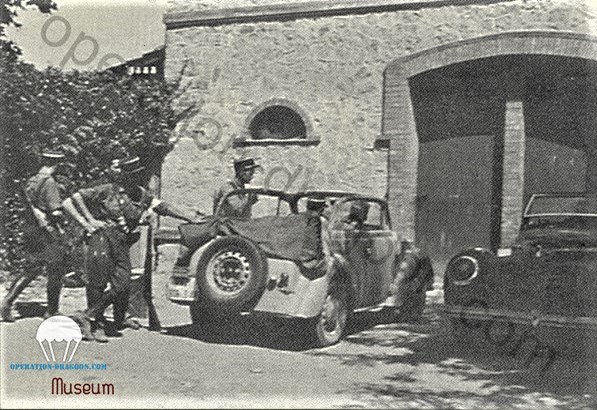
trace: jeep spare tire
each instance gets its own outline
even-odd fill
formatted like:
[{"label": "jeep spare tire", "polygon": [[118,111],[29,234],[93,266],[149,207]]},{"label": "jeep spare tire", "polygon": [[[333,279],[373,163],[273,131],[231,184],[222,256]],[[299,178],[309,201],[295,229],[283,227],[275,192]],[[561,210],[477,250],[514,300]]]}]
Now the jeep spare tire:
[{"label": "jeep spare tire", "polygon": [[217,238],[207,245],[200,258],[197,265],[197,284],[199,296],[199,304],[214,313],[235,312],[252,309],[258,301],[264,290],[267,282],[267,265],[265,257],[255,243],[243,237],[231,235]]}]

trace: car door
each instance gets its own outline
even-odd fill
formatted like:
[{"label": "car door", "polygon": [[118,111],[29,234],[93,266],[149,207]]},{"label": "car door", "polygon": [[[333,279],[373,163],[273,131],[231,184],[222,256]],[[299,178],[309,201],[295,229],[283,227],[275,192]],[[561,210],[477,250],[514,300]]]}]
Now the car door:
[{"label": "car door", "polygon": [[362,237],[365,239],[365,262],[366,268],[365,289],[365,300],[368,305],[372,305],[379,304],[387,298],[389,287],[393,279],[393,273],[394,262],[396,255],[397,234],[390,229],[386,203],[380,202],[370,202],[370,205],[367,218],[363,227]]},{"label": "car door", "polygon": [[365,283],[367,270],[366,257],[366,250],[369,244],[366,237],[363,236],[361,231],[353,228],[346,222],[350,213],[351,207],[354,201],[347,199],[341,199],[333,205],[329,224],[329,228],[331,239],[331,252],[340,255],[346,264],[345,268],[350,276],[353,293],[353,308],[358,308],[367,306],[365,299],[366,287]]},{"label": "car door", "polygon": [[[347,268],[351,275],[354,293],[354,308],[359,308],[375,305],[385,299],[392,277],[392,265],[395,254],[395,247],[396,237],[389,227],[387,213],[384,204],[360,198],[352,198],[340,201],[336,206],[330,224],[332,239],[332,250],[341,254],[347,263]],[[346,222],[353,204],[358,201],[366,201],[369,206],[367,217],[362,225],[352,225]]]}]

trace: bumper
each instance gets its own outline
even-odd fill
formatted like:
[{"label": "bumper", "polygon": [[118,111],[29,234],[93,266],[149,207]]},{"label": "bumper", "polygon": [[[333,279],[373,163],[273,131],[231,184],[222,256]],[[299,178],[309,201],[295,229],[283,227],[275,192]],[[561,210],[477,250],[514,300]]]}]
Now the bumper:
[{"label": "bumper", "polygon": [[573,317],[554,315],[544,315],[522,312],[517,312],[486,308],[480,308],[457,306],[443,305],[442,310],[445,315],[451,318],[465,320],[476,320],[483,321],[504,322],[531,326],[534,327],[565,328],[579,330],[584,330],[597,331],[597,317]]}]

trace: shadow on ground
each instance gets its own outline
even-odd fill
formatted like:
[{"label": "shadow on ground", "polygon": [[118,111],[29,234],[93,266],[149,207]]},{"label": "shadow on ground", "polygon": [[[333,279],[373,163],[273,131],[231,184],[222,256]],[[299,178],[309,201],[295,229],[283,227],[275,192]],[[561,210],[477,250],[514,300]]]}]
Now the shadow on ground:
[{"label": "shadow on ground", "polygon": [[287,321],[245,317],[225,322],[212,323],[208,326],[192,325],[193,324],[165,328],[164,333],[171,336],[185,337],[209,343],[233,345],[247,345],[268,348],[277,350],[298,351],[304,351],[313,347],[307,338],[301,336],[301,328],[306,327],[304,323],[296,320]]},{"label": "shadow on ground", "polygon": [[248,345],[278,350],[296,351],[311,356],[333,358],[343,366],[380,367],[386,376],[376,381],[355,384],[352,392],[359,401],[377,407],[474,408],[526,407],[530,406],[596,408],[597,379],[597,360],[586,352],[595,351],[594,347],[576,339],[577,349],[558,353],[551,363],[543,351],[534,351],[534,345],[525,343],[513,351],[512,347],[516,340],[499,346],[485,339],[483,334],[473,330],[463,338],[454,338],[446,322],[442,321],[438,313],[439,305],[434,303],[427,307],[424,319],[417,323],[388,323],[388,317],[380,314],[358,314],[345,340],[336,347],[316,350],[305,336],[305,328],[295,321],[254,318],[226,323],[227,330],[222,327],[206,329],[191,325],[165,328],[167,335],[191,338],[209,343],[236,345]]},{"label": "shadow on ground", "polygon": [[[236,345],[249,345],[277,350],[298,351],[305,351],[316,348],[313,339],[310,335],[311,321],[304,319],[291,319],[277,318],[265,315],[243,317],[232,320],[211,323],[205,327],[191,324],[164,328],[164,333],[173,336],[185,337],[209,343]],[[347,335],[354,335],[387,321],[388,315],[360,313],[356,315],[353,321],[347,330]]]},{"label": "shadow on ground", "polygon": [[[477,329],[468,329],[467,334],[454,334],[449,324],[438,315],[439,305],[433,304],[427,307],[424,320],[416,324],[395,324],[383,325],[349,335],[346,340],[352,347],[349,352],[328,350],[324,351],[309,351],[310,355],[332,357],[347,366],[370,366],[389,365],[401,370],[384,378],[383,382],[359,384],[354,387],[357,393],[372,400],[371,404],[378,406],[449,408],[536,406],[556,407],[597,408],[597,345],[590,339],[580,335],[564,340],[570,344],[577,344],[570,349],[552,350],[535,349],[537,339],[523,338],[526,329],[518,329],[512,337],[489,339],[485,333]],[[544,342],[548,346],[561,346],[561,340],[554,344],[551,339]],[[551,335],[536,335],[540,339]]]}]

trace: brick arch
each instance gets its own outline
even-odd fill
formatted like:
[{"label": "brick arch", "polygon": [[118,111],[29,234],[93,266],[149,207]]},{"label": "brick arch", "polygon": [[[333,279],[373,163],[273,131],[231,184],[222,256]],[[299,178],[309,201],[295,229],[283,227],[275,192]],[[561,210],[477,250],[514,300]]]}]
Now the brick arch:
[{"label": "brick arch", "polygon": [[425,72],[457,63],[489,57],[521,54],[528,55],[549,55],[597,60],[597,36],[579,33],[555,31],[517,31],[493,34],[442,45],[393,60],[388,64],[384,72],[382,133],[383,139],[391,141],[388,160],[388,196],[395,228],[404,239],[415,240],[415,217],[417,192],[418,142],[414,113],[410,93],[409,78]]},{"label": "brick arch", "polygon": [[309,117],[305,111],[294,101],[284,98],[273,98],[260,104],[251,111],[245,120],[243,132],[245,138],[250,139],[250,127],[251,123],[256,116],[266,108],[274,106],[283,106],[289,108],[301,117],[306,129],[306,140],[315,140],[319,139],[313,134],[313,127]]}]

